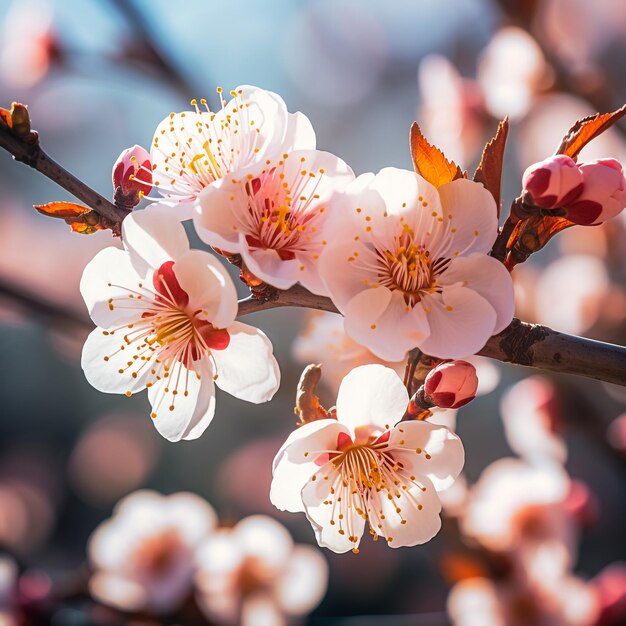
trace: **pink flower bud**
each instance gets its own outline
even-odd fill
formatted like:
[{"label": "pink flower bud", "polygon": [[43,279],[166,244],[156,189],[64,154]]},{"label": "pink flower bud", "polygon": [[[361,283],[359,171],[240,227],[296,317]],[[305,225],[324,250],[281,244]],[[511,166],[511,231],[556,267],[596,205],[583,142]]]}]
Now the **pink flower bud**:
[{"label": "pink flower bud", "polygon": [[456,360],[443,363],[432,370],[425,379],[425,393],[434,405],[443,408],[459,408],[474,399],[478,385],[478,380],[475,367],[466,361]]},{"label": "pink flower bud", "polygon": [[564,206],[577,199],[583,188],[583,178],[575,162],[569,157],[565,155],[556,155],[528,167],[524,173],[522,182],[524,189],[531,195],[535,205],[545,209],[552,209]]},{"label": "pink flower bud", "polygon": [[617,160],[609,158],[580,164],[578,167],[582,175],[584,187],[580,196],[567,207],[567,218],[577,224],[590,225],[597,225],[619,214],[626,206],[626,182],[622,166]]},{"label": "pink flower bud", "polygon": [[142,196],[150,192],[152,184],[152,168],[150,154],[140,146],[136,145],[123,151],[118,158],[113,168],[112,178],[116,201],[131,208],[139,202]]}]

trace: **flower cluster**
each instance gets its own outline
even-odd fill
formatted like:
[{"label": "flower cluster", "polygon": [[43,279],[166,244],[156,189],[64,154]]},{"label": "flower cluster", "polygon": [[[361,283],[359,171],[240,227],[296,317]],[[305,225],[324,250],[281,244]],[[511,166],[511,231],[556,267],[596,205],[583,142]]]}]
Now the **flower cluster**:
[{"label": "flower cluster", "polygon": [[282,525],[268,517],[259,515],[245,518],[233,528],[217,528],[217,517],[212,507],[200,497],[190,493],[180,493],[164,496],[152,491],[137,491],[119,502],[112,517],[97,528],[90,539],[88,549],[93,572],[89,585],[92,597],[123,611],[165,614],[178,610],[192,593],[198,606],[213,624],[254,624],[261,614],[268,624],[282,624],[285,616],[303,615],[313,610],[322,599],[327,588],[328,568],[322,555],[310,546],[294,544],[288,532]]}]

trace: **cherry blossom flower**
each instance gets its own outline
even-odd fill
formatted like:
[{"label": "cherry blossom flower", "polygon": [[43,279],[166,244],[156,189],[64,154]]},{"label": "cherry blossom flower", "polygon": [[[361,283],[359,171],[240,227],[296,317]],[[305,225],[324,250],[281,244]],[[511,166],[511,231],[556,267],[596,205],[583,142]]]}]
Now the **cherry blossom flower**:
[{"label": "cherry blossom flower", "polygon": [[465,179],[456,180],[437,189],[416,173],[387,167],[377,175],[364,174],[348,187],[344,206],[335,212],[336,217],[329,229],[341,234],[341,239],[325,250],[320,263],[320,273],[336,306],[345,317],[346,332],[381,358],[392,361],[401,360],[406,351],[417,346],[426,353],[443,358],[460,358],[479,351],[491,335],[499,332],[510,323],[513,313],[513,290],[510,276],[502,264],[487,255],[497,235],[497,219],[494,199],[482,185]]},{"label": "cherry blossom flower", "polygon": [[323,295],[327,293],[318,273],[317,263],[330,235],[325,224],[337,201],[338,192],[354,179],[352,171],[345,163],[333,155],[325,152],[309,150],[285,153],[274,159],[269,158],[261,164],[237,171],[208,187],[200,193],[198,214],[194,222],[199,236],[206,242],[230,253],[240,253],[247,267],[255,276],[280,289],[286,289],[299,282],[316,294]]},{"label": "cherry blossom flower", "polygon": [[267,516],[257,515],[243,519],[233,528],[220,528],[204,542],[196,554],[197,573],[195,577],[196,597],[199,605],[209,620],[224,624],[239,624],[249,626],[261,623],[279,626],[285,623],[285,616],[303,615],[311,611],[322,599],[327,588],[328,565],[318,550],[306,545],[295,545],[286,529],[276,521]]},{"label": "cherry blossom flower", "polygon": [[323,419],[306,424],[291,434],[275,458],[270,498],[277,508],[294,512],[305,512],[314,530],[319,544],[339,553],[357,549],[367,521],[374,539],[383,536],[391,547],[411,546],[427,542],[438,532],[441,524],[439,514],[441,507],[437,492],[450,486],[464,465],[464,451],[459,438],[446,428],[419,421],[398,422],[404,414],[409,398],[402,381],[393,370],[380,365],[367,365],[355,369],[343,380],[338,393],[336,409],[337,419]]},{"label": "cherry blossom flower", "polygon": [[448,612],[454,626],[551,626],[593,626],[598,613],[598,604],[597,597],[592,587],[579,578],[567,575],[549,584],[538,584],[534,581],[522,580],[510,580],[495,582],[486,578],[470,578],[457,583],[450,592],[448,599]]},{"label": "cherry blossom flower", "polygon": [[215,410],[215,384],[235,397],[255,403],[265,402],[271,398],[279,386],[280,373],[268,338],[258,329],[235,321],[237,302],[234,284],[220,263],[206,251],[190,250],[184,228],[176,218],[157,209],[130,214],[123,222],[124,250],[109,248],[102,251],[87,265],[81,281],[81,291],[93,320],[99,326],[89,336],[83,350],[82,365],[89,382],[100,391],[130,395],[147,387],[155,426],[163,436],[172,441],[198,438],[211,421]]},{"label": "cherry blossom flower", "polygon": [[475,367],[470,363],[460,360],[455,360],[442,363],[430,371],[425,380],[424,387],[427,397],[437,406],[443,408],[460,408],[475,398],[478,386],[478,380]]},{"label": "cherry blossom flower", "polygon": [[89,585],[91,594],[99,600],[120,609],[129,611],[146,610],[157,613],[165,613],[176,609],[191,591],[195,569],[194,555],[197,548],[210,534],[216,526],[216,515],[211,506],[197,495],[181,492],[166,497],[146,489],[129,495],[118,503],[111,518],[100,525],[89,538],[88,553],[94,572]]},{"label": "cherry blossom flower", "polygon": [[550,157],[538,163],[533,164],[526,169],[523,175],[522,182],[524,190],[531,194],[534,205],[547,209],[552,209],[564,206],[577,199],[583,190],[583,176],[575,161],[570,156],[559,154]]},{"label": "cherry blossom flower", "polygon": [[543,568],[543,576],[562,574],[571,565],[575,553],[576,533],[573,523],[566,511],[565,500],[569,490],[569,480],[562,468],[555,464],[529,465],[523,461],[511,458],[503,458],[493,463],[485,469],[471,491],[467,508],[461,522],[462,532],[490,550],[507,553],[528,568]]},{"label": "cherry blossom flower", "polygon": [[215,113],[210,111],[205,100],[200,100],[206,111],[202,111],[194,100],[195,111],[172,113],[160,123],[155,132],[151,150],[154,184],[164,198],[164,203],[174,206],[180,219],[192,218],[194,202],[202,190],[217,180],[248,166],[264,163],[268,157],[298,149],[315,150],[315,135],[309,120],[301,113],[288,113],[284,101],[276,94],[256,87],[243,85],[230,92],[232,99],[227,102],[218,88],[222,108]]}]

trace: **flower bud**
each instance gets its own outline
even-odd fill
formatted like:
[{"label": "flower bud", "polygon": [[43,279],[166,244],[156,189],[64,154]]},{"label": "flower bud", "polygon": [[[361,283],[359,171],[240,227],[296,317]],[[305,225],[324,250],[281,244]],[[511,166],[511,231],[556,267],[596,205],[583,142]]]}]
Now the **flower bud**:
[{"label": "flower bud", "polygon": [[478,383],[475,367],[467,361],[455,360],[442,363],[431,371],[425,379],[424,390],[427,397],[436,406],[443,408],[458,408],[473,400],[476,395]]},{"label": "flower bud", "polygon": [[580,164],[578,167],[582,175],[584,187],[580,196],[567,207],[567,218],[575,223],[585,225],[597,225],[619,214],[626,206],[626,182],[622,166],[616,159],[607,158]]},{"label": "flower bud", "polygon": [[152,184],[152,168],[150,154],[140,146],[136,145],[123,151],[118,158],[113,168],[112,176],[113,186],[115,190],[115,202],[131,210],[140,201],[142,197],[150,192]]},{"label": "flower bud", "polygon": [[583,188],[583,177],[576,163],[567,155],[556,155],[527,167],[522,179],[523,187],[531,196],[535,205],[545,209],[552,209],[564,206],[577,199]]}]

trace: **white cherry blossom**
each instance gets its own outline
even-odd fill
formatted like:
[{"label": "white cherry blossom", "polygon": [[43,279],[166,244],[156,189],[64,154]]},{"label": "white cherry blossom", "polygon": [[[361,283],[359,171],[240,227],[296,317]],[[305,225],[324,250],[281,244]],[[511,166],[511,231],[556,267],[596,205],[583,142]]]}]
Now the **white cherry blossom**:
[{"label": "white cherry blossom", "polygon": [[94,597],[107,604],[128,611],[147,610],[157,613],[169,612],[176,609],[191,591],[195,569],[194,554],[198,547],[214,530],[217,519],[213,508],[201,498],[191,493],[183,492],[165,496],[153,491],[143,490],[129,495],[118,503],[111,518],[100,525],[89,538],[88,553],[94,572],[89,584],[90,591]]},{"label": "white cherry blossom", "polygon": [[373,538],[383,537],[391,547],[411,546],[429,541],[439,531],[441,506],[437,493],[451,485],[463,466],[464,452],[459,438],[446,428],[421,421],[398,422],[406,410],[409,398],[402,381],[394,371],[381,365],[367,365],[355,369],[342,381],[337,398],[337,419],[323,419],[306,424],[291,434],[275,458],[270,498],[277,508],[294,512],[305,512],[314,530],[319,544],[339,553],[357,549],[367,521]]},{"label": "white cherry blossom", "polygon": [[343,205],[334,212],[329,231],[336,234],[338,241],[326,248],[320,262],[320,273],[336,306],[345,317],[346,332],[381,358],[390,361],[400,360],[406,351],[417,346],[426,353],[443,358],[460,358],[479,351],[490,336],[503,330],[511,321],[513,314],[513,290],[510,276],[502,264],[487,255],[497,235],[497,217],[494,197],[480,184],[464,179],[455,180],[437,189],[416,173],[387,167],[378,174],[363,174],[348,187]]},{"label": "white cherry blossom", "polygon": [[328,217],[334,211],[342,189],[355,178],[352,171],[343,161],[329,153],[313,150],[297,150],[279,155],[244,169],[238,170],[209,186],[201,192],[194,222],[199,235],[207,243],[230,253],[240,253],[247,267],[255,276],[280,289],[286,289],[299,282],[316,294],[323,295],[327,293],[318,273],[318,261],[325,246],[332,244],[334,236],[327,228]]},{"label": "white cherry blossom", "polygon": [[100,252],[86,267],[81,282],[81,291],[93,321],[99,326],[89,335],[83,350],[82,365],[89,382],[99,391],[131,395],[147,387],[155,426],[163,436],[172,441],[198,438],[211,421],[215,410],[215,384],[235,397],[255,403],[270,400],[279,385],[280,374],[269,339],[258,329],[235,321],[237,300],[234,284],[220,263],[206,251],[190,250],[183,226],[176,218],[156,208],[127,216],[123,223],[124,250],[111,247]]},{"label": "white cherry blossom", "polygon": [[211,535],[200,547],[196,554],[197,573],[195,577],[196,595],[199,606],[210,620],[223,624],[240,624],[244,626],[254,626],[260,623],[280,626],[287,623],[287,616],[303,615],[309,612],[320,602],[326,591],[328,579],[328,566],[320,551],[309,546],[294,544],[288,532],[280,523],[264,515],[246,517],[232,528],[221,528]]},{"label": "white cherry blossom", "polygon": [[310,150],[315,149],[315,135],[309,120],[301,113],[289,113],[282,98],[275,93],[251,86],[244,85],[230,91],[231,101],[226,101],[218,88],[222,108],[216,112],[211,112],[205,100],[200,101],[205,110],[201,110],[196,101],[192,101],[196,111],[172,113],[160,123],[155,132],[151,150],[154,185],[164,198],[164,202],[172,206],[180,219],[192,218],[194,202],[203,189],[233,172],[254,164],[264,163],[269,156],[297,149]]}]

